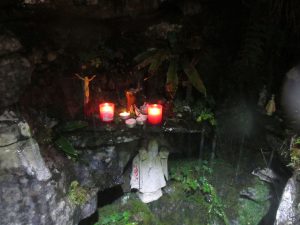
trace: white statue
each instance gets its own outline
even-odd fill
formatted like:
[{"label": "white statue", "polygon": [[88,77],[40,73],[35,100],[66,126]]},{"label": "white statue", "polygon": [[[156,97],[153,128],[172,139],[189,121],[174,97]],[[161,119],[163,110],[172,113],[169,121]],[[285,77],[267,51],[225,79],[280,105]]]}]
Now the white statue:
[{"label": "white statue", "polygon": [[147,203],[154,201],[158,199],[162,196],[162,192],[161,188],[166,187],[166,180],[168,180],[168,168],[167,161],[169,153],[168,151],[162,150],[158,153],[158,143],[155,139],[151,139],[148,144],[147,151],[145,148],[141,148],[138,155],[134,158],[132,167],[131,182],[130,180],[131,189],[138,189],[138,195],[142,202]]},{"label": "white statue", "polygon": [[275,100],[275,96],[274,93],[271,97],[271,98],[266,106],[266,113],[268,116],[272,116],[272,115],[276,110]]}]

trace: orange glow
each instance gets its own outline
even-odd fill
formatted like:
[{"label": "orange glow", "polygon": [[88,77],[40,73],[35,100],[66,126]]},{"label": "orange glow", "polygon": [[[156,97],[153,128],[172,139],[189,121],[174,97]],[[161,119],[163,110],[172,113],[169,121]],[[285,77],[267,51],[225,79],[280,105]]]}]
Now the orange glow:
[{"label": "orange glow", "polygon": [[162,105],[156,104],[151,104],[153,105],[148,105],[148,119],[149,123],[153,124],[157,124],[161,123],[162,117]]},{"label": "orange glow", "polygon": [[109,122],[113,120],[114,118],[114,104],[112,103],[103,103],[99,105],[100,117],[101,120],[105,122]]}]

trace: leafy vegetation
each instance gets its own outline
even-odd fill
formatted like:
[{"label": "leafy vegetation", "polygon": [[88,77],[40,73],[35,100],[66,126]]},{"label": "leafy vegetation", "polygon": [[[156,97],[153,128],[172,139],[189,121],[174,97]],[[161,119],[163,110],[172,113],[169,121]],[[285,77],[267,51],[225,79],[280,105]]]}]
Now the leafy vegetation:
[{"label": "leafy vegetation", "polygon": [[69,188],[68,195],[69,198],[71,202],[77,205],[82,205],[87,201],[88,193],[86,189],[80,186],[78,181],[72,181]]},{"label": "leafy vegetation", "polygon": [[229,221],[224,210],[224,206],[219,198],[215,189],[208,181],[205,175],[211,175],[213,171],[208,165],[207,161],[200,162],[191,162],[184,164],[179,164],[175,167],[172,167],[171,172],[171,178],[181,183],[186,193],[190,195],[200,190],[205,197],[209,200],[207,200],[209,204],[208,211],[209,218],[212,223],[218,216],[223,220],[224,224],[229,225]]},{"label": "leafy vegetation", "polygon": [[184,73],[188,78],[192,85],[200,92],[206,96],[206,88],[202,80],[196,67],[198,61],[197,57],[193,56],[189,60],[189,55],[193,55],[190,49],[187,49],[187,44],[183,38],[180,38],[179,32],[181,28],[176,27],[179,29],[172,28],[168,29],[165,33],[166,38],[164,41],[164,46],[159,48],[151,48],[140,54],[133,59],[138,63],[137,66],[138,69],[148,68],[148,72],[151,76],[158,73],[160,68],[167,68],[166,72],[164,72],[166,75],[166,90],[169,96],[173,99],[176,93],[178,87],[179,81],[179,76],[177,75]]},{"label": "leafy vegetation", "polygon": [[161,225],[159,221],[152,213],[148,205],[143,203],[133,194],[129,194],[124,196],[123,198],[117,201],[110,205],[104,206],[106,207],[99,208],[98,212],[99,216],[97,223],[94,225],[116,225],[114,224],[123,225],[137,225],[141,224],[150,225]]},{"label": "leafy vegetation", "polygon": [[65,137],[61,136],[56,140],[55,141],[55,145],[67,155],[71,157],[76,159],[78,157],[78,153],[77,152],[71,144]]},{"label": "leafy vegetation", "polygon": [[65,136],[64,138],[64,133],[73,131],[87,127],[87,122],[83,121],[70,121],[57,128],[57,137],[54,142],[57,147],[67,155],[72,158],[75,159],[79,158],[78,157],[78,154],[76,150],[69,141]]},{"label": "leafy vegetation", "polygon": [[135,222],[130,222],[130,220],[132,217],[131,213],[129,211],[126,211],[118,213],[117,212],[110,215],[106,216],[96,223],[93,225],[116,225],[114,224],[123,225],[137,225],[137,223]]},{"label": "leafy vegetation", "polygon": [[296,170],[299,170],[300,168],[300,137],[296,137],[293,141],[292,146],[290,150],[290,163],[287,165],[289,166]]},{"label": "leafy vegetation", "polygon": [[197,117],[196,121],[200,123],[204,121],[205,121],[209,122],[212,126],[216,126],[216,120],[214,114],[208,109],[204,109],[204,111],[203,109]]}]

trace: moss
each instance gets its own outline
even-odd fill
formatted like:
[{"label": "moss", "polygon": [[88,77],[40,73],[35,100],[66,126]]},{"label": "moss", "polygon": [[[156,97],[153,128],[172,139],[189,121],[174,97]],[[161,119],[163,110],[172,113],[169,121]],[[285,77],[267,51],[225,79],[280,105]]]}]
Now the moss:
[{"label": "moss", "polygon": [[[126,224],[134,224],[155,225],[162,225],[159,221],[154,215],[149,208],[147,204],[145,204],[132,194],[131,195],[123,197],[123,199],[112,204],[101,208],[98,210],[99,216],[98,223],[101,224],[105,219],[110,217],[119,213],[127,212],[130,214],[130,218],[126,222]],[[123,225],[122,221],[117,224]],[[129,198],[125,201],[123,200],[127,198],[128,197]],[[114,224],[116,223],[112,223],[110,224]]]},{"label": "moss", "polygon": [[[213,171],[209,165],[208,162],[196,160],[191,160],[187,161],[178,161],[170,163],[170,170],[171,178],[178,182],[182,186],[181,189],[187,195],[189,195],[189,199],[193,201],[193,207],[198,209],[197,211],[191,210],[192,214],[190,215],[181,215],[185,218],[187,217],[192,218],[188,224],[199,224],[203,222],[203,221],[212,222],[219,220],[221,220],[220,224],[229,224],[227,216],[224,210],[224,206],[221,199],[218,194],[216,190],[209,180],[212,180]],[[197,213],[201,211],[201,218],[200,222],[198,217],[194,222],[195,216],[191,215]],[[182,204],[179,201],[178,205]]]},{"label": "moss", "polygon": [[[111,216],[127,212],[131,215],[128,221],[133,224],[154,225],[180,225],[184,224],[189,225],[202,225],[215,224],[222,225],[225,223],[229,224],[228,219],[223,217],[222,212],[231,219],[236,221],[238,220],[240,225],[257,224],[256,222],[261,220],[269,208],[269,204],[266,200],[269,193],[268,186],[249,174],[245,178],[246,181],[241,184],[235,180],[235,169],[227,163],[222,161],[216,161],[209,165],[198,160],[182,160],[180,161],[169,161],[170,173],[173,180],[169,181],[164,194],[159,200],[146,204],[142,203],[135,194],[129,194],[118,200],[112,204],[99,209],[99,221],[103,221],[103,219]],[[249,200],[244,199],[240,200],[239,192],[246,187],[250,187],[254,189],[257,197],[257,203]],[[190,178],[196,180],[199,184],[196,189],[190,188],[188,182],[180,182],[185,175],[190,176]],[[209,189],[205,190],[203,183],[204,181]]]},{"label": "moss", "polygon": [[269,195],[269,188],[266,183],[263,182],[256,178],[253,185],[250,189],[251,189],[251,191],[255,193],[255,201],[254,201],[247,199],[240,199],[239,203],[238,212],[238,216],[239,224],[244,225],[257,225],[267,213],[269,209],[270,205],[270,201],[266,200]]},{"label": "moss", "polygon": [[71,202],[75,204],[76,205],[83,205],[87,200],[88,194],[87,190],[80,186],[78,182],[79,181],[72,181],[69,189],[68,196]]}]

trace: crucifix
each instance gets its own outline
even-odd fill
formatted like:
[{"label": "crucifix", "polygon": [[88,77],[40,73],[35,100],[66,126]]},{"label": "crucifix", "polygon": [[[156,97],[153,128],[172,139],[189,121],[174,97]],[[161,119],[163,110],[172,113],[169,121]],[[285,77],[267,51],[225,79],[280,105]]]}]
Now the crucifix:
[{"label": "crucifix", "polygon": [[87,105],[89,102],[89,84],[96,76],[97,75],[93,75],[90,79],[88,76],[84,76],[84,78],[77,74],[74,75],[76,76],[80,79],[84,81],[84,105]]}]

